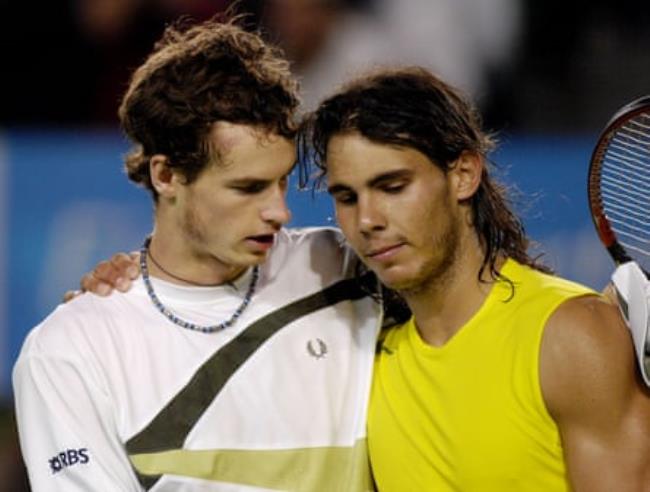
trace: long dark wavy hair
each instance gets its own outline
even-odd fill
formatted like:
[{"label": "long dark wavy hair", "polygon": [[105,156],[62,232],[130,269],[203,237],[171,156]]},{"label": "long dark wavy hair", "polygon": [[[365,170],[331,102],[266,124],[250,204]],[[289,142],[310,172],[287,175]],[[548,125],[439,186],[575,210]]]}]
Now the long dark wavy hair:
[{"label": "long dark wavy hair", "polygon": [[494,265],[500,256],[511,257],[520,263],[545,272],[550,270],[528,254],[529,241],[521,221],[513,211],[504,186],[499,183],[490,175],[487,156],[496,147],[493,138],[481,129],[481,119],[475,107],[458,91],[425,69],[418,67],[376,70],[351,82],[325,101],[305,121],[298,137],[298,159],[304,173],[312,164],[318,167],[320,181],[327,176],[327,145],[334,135],[347,132],[357,132],[371,141],[413,148],[427,156],[431,163],[447,173],[464,151],[475,152],[486,161],[478,190],[470,199],[474,228],[484,251],[483,261],[478,276],[480,280],[487,269],[493,279],[502,278]]},{"label": "long dark wavy hair", "polygon": [[193,182],[210,160],[212,150],[206,141],[212,124],[218,121],[255,125],[288,138],[294,138],[296,131],[295,112],[299,104],[298,86],[289,69],[289,64],[280,50],[263,41],[258,34],[245,31],[236,24],[241,18],[233,18],[224,22],[212,20],[194,26],[183,20],[168,27],[148,58],[134,73],[119,110],[120,122],[127,136],[135,143],[135,147],[126,158],[126,170],[130,179],[148,189],[156,201],[157,195],[151,184],[149,161],[154,154],[162,154],[168,158],[168,166],[180,171],[188,183]]}]

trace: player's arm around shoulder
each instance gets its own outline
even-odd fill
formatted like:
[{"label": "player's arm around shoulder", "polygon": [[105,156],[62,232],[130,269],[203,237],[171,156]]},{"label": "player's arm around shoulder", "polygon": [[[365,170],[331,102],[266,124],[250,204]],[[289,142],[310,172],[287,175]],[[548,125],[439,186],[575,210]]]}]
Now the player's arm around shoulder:
[{"label": "player's arm around shoulder", "polygon": [[650,394],[643,384],[637,371],[631,337],[615,306],[598,296],[586,296],[566,301],[549,317],[543,337],[540,356],[540,377],[543,396],[550,413],[559,427],[570,481],[575,491],[650,491]]}]

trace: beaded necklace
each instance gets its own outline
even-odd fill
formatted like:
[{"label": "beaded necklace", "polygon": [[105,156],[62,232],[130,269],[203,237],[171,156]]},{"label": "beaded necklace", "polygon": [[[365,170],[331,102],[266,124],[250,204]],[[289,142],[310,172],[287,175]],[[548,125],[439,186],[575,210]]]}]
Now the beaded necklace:
[{"label": "beaded necklace", "polygon": [[253,268],[251,280],[245,296],[242,302],[231,317],[227,320],[219,324],[206,326],[195,324],[184,320],[175,315],[166,307],[162,303],[157,296],[153,288],[150,278],[147,263],[147,257],[149,253],[149,248],[152,237],[147,237],[142,246],[140,252],[140,264],[143,280],[148,294],[152,302],[159,312],[173,323],[184,328],[205,333],[212,333],[220,331],[233,325],[249,305],[255,290],[259,274],[259,268],[257,265]]}]

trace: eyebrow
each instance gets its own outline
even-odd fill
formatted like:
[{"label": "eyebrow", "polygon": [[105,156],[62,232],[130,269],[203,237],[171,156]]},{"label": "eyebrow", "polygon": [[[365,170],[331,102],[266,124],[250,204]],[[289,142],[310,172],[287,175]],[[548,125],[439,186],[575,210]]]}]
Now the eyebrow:
[{"label": "eyebrow", "polygon": [[[227,185],[241,185],[269,183],[275,181],[275,179],[269,178],[263,178],[251,176],[247,176],[249,177],[244,177],[236,178],[226,181]],[[281,176],[279,179],[289,178],[292,172],[289,172]]]},{"label": "eyebrow", "polygon": [[382,184],[398,179],[409,177],[413,175],[413,171],[410,169],[402,169],[398,170],[381,174],[372,179],[368,183],[370,187],[375,187]]},{"label": "eyebrow", "polygon": [[333,194],[343,192],[349,191],[352,189],[351,188],[345,185],[341,184],[336,184],[334,185],[328,186],[327,191],[329,194]]},{"label": "eyebrow", "polygon": [[[414,172],[410,169],[401,169],[395,171],[387,172],[374,177],[366,183],[369,187],[373,188],[394,180],[405,178],[412,176]],[[352,188],[344,184],[340,184],[336,183],[328,187],[327,191],[329,194],[333,194],[352,190]]]},{"label": "eyebrow", "polygon": [[229,180],[226,185],[233,186],[237,186],[255,184],[264,184],[269,183],[273,180],[267,179],[258,178],[250,177],[240,178]]}]

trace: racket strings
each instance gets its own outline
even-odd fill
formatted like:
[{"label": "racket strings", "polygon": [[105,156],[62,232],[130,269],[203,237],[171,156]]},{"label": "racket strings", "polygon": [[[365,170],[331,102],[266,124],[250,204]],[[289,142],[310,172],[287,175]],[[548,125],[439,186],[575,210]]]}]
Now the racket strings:
[{"label": "racket strings", "polygon": [[601,194],[604,211],[621,245],[627,250],[629,255],[646,271],[650,270],[650,112],[644,112],[637,115],[615,130],[603,155],[601,173]]},{"label": "racket strings", "polygon": [[610,175],[604,176],[601,178],[603,183],[601,183],[607,187],[608,192],[610,188],[615,189],[627,200],[633,201],[642,207],[650,198],[650,194],[647,189],[638,184],[641,178],[637,178],[637,181],[631,182],[630,177],[615,171],[612,171]]}]

